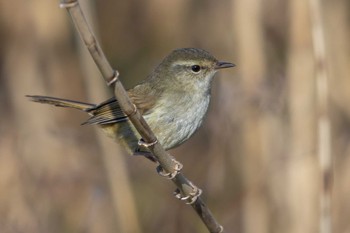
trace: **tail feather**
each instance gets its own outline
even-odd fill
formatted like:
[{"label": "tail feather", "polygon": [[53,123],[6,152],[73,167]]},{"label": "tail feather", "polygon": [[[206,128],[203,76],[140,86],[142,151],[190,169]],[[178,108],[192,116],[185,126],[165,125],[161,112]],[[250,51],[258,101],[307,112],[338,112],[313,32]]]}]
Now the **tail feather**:
[{"label": "tail feather", "polygon": [[85,112],[89,112],[90,109],[96,107],[96,105],[82,102],[64,99],[52,97],[44,96],[30,95],[25,96],[31,99],[29,100],[40,103],[48,104],[60,107],[64,107],[73,108],[85,111]]}]

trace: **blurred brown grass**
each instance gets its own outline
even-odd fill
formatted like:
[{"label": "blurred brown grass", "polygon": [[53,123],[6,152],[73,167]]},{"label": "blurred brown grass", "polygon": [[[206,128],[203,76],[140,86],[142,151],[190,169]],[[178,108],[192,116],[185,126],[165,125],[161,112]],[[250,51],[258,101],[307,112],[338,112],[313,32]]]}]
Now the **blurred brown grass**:
[{"label": "blurred brown grass", "polygon": [[[234,62],[238,66],[233,70],[221,73],[215,80],[211,107],[204,125],[191,140],[172,152],[185,166],[184,173],[204,190],[204,199],[228,232],[286,232],[291,233],[320,232],[320,196],[322,192],[323,175],[318,158],[317,123],[318,116],[315,72],[317,68],[312,45],[310,11],[308,1],[249,1],[245,0],[227,1],[152,1],[97,1],[86,6],[102,46],[111,62],[121,73],[121,78],[126,87],[131,87],[144,78],[161,59],[174,48],[187,47],[198,47],[206,49],[220,59]],[[65,11],[58,8],[58,1],[0,1],[0,107],[1,111],[0,136],[0,232],[170,232],[205,232],[205,228],[192,210],[171,196],[174,186],[156,175],[153,164],[140,157],[129,157],[114,143],[93,128],[79,126],[87,117],[78,112],[30,103],[25,98],[25,94],[41,94],[97,103],[109,97],[103,82],[77,36]],[[350,112],[349,71],[350,67],[349,0],[322,1],[322,11],[326,42],[331,137],[334,179],[331,198],[332,232],[342,233],[349,232],[350,205],[348,200],[350,189]]]}]

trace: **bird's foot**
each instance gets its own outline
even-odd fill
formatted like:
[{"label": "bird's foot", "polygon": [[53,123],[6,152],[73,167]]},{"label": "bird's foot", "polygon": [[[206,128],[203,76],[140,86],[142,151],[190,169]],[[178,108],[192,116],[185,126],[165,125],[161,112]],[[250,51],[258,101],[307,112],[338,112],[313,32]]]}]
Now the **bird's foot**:
[{"label": "bird's foot", "polygon": [[170,179],[171,179],[175,178],[178,173],[180,172],[183,167],[183,165],[179,162],[173,158],[172,160],[175,164],[174,168],[174,172],[170,173],[171,172],[165,172],[163,168],[159,165],[156,169],[158,174],[163,177]]},{"label": "bird's foot", "polygon": [[202,190],[197,187],[191,183],[188,184],[191,186],[192,190],[187,196],[184,196],[179,189],[176,189],[174,192],[174,196],[180,200],[186,201],[186,204],[192,205],[191,204],[195,203],[195,202],[202,193]]}]

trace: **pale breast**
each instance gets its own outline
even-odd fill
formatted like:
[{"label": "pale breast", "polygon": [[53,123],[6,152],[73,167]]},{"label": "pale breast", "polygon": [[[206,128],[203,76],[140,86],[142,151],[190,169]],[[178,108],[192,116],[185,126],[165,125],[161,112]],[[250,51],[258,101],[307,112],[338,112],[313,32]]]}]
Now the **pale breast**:
[{"label": "pale breast", "polygon": [[165,100],[159,103],[155,110],[144,116],[147,122],[156,135],[161,144],[163,145],[166,150],[178,146],[192,136],[195,131],[199,128],[207,111],[210,98],[209,94],[206,95],[198,94],[199,95],[183,96],[178,95],[170,97],[172,101]]}]

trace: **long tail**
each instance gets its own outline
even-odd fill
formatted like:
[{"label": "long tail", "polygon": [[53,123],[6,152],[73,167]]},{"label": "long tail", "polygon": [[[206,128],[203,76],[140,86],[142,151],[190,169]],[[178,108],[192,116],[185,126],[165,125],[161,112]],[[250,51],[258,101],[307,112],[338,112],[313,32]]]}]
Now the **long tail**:
[{"label": "long tail", "polygon": [[52,97],[44,96],[30,95],[25,96],[31,99],[29,100],[40,103],[48,104],[60,107],[64,107],[73,108],[85,111],[85,112],[89,112],[90,109],[95,107],[97,105],[87,103],[70,100]]}]

